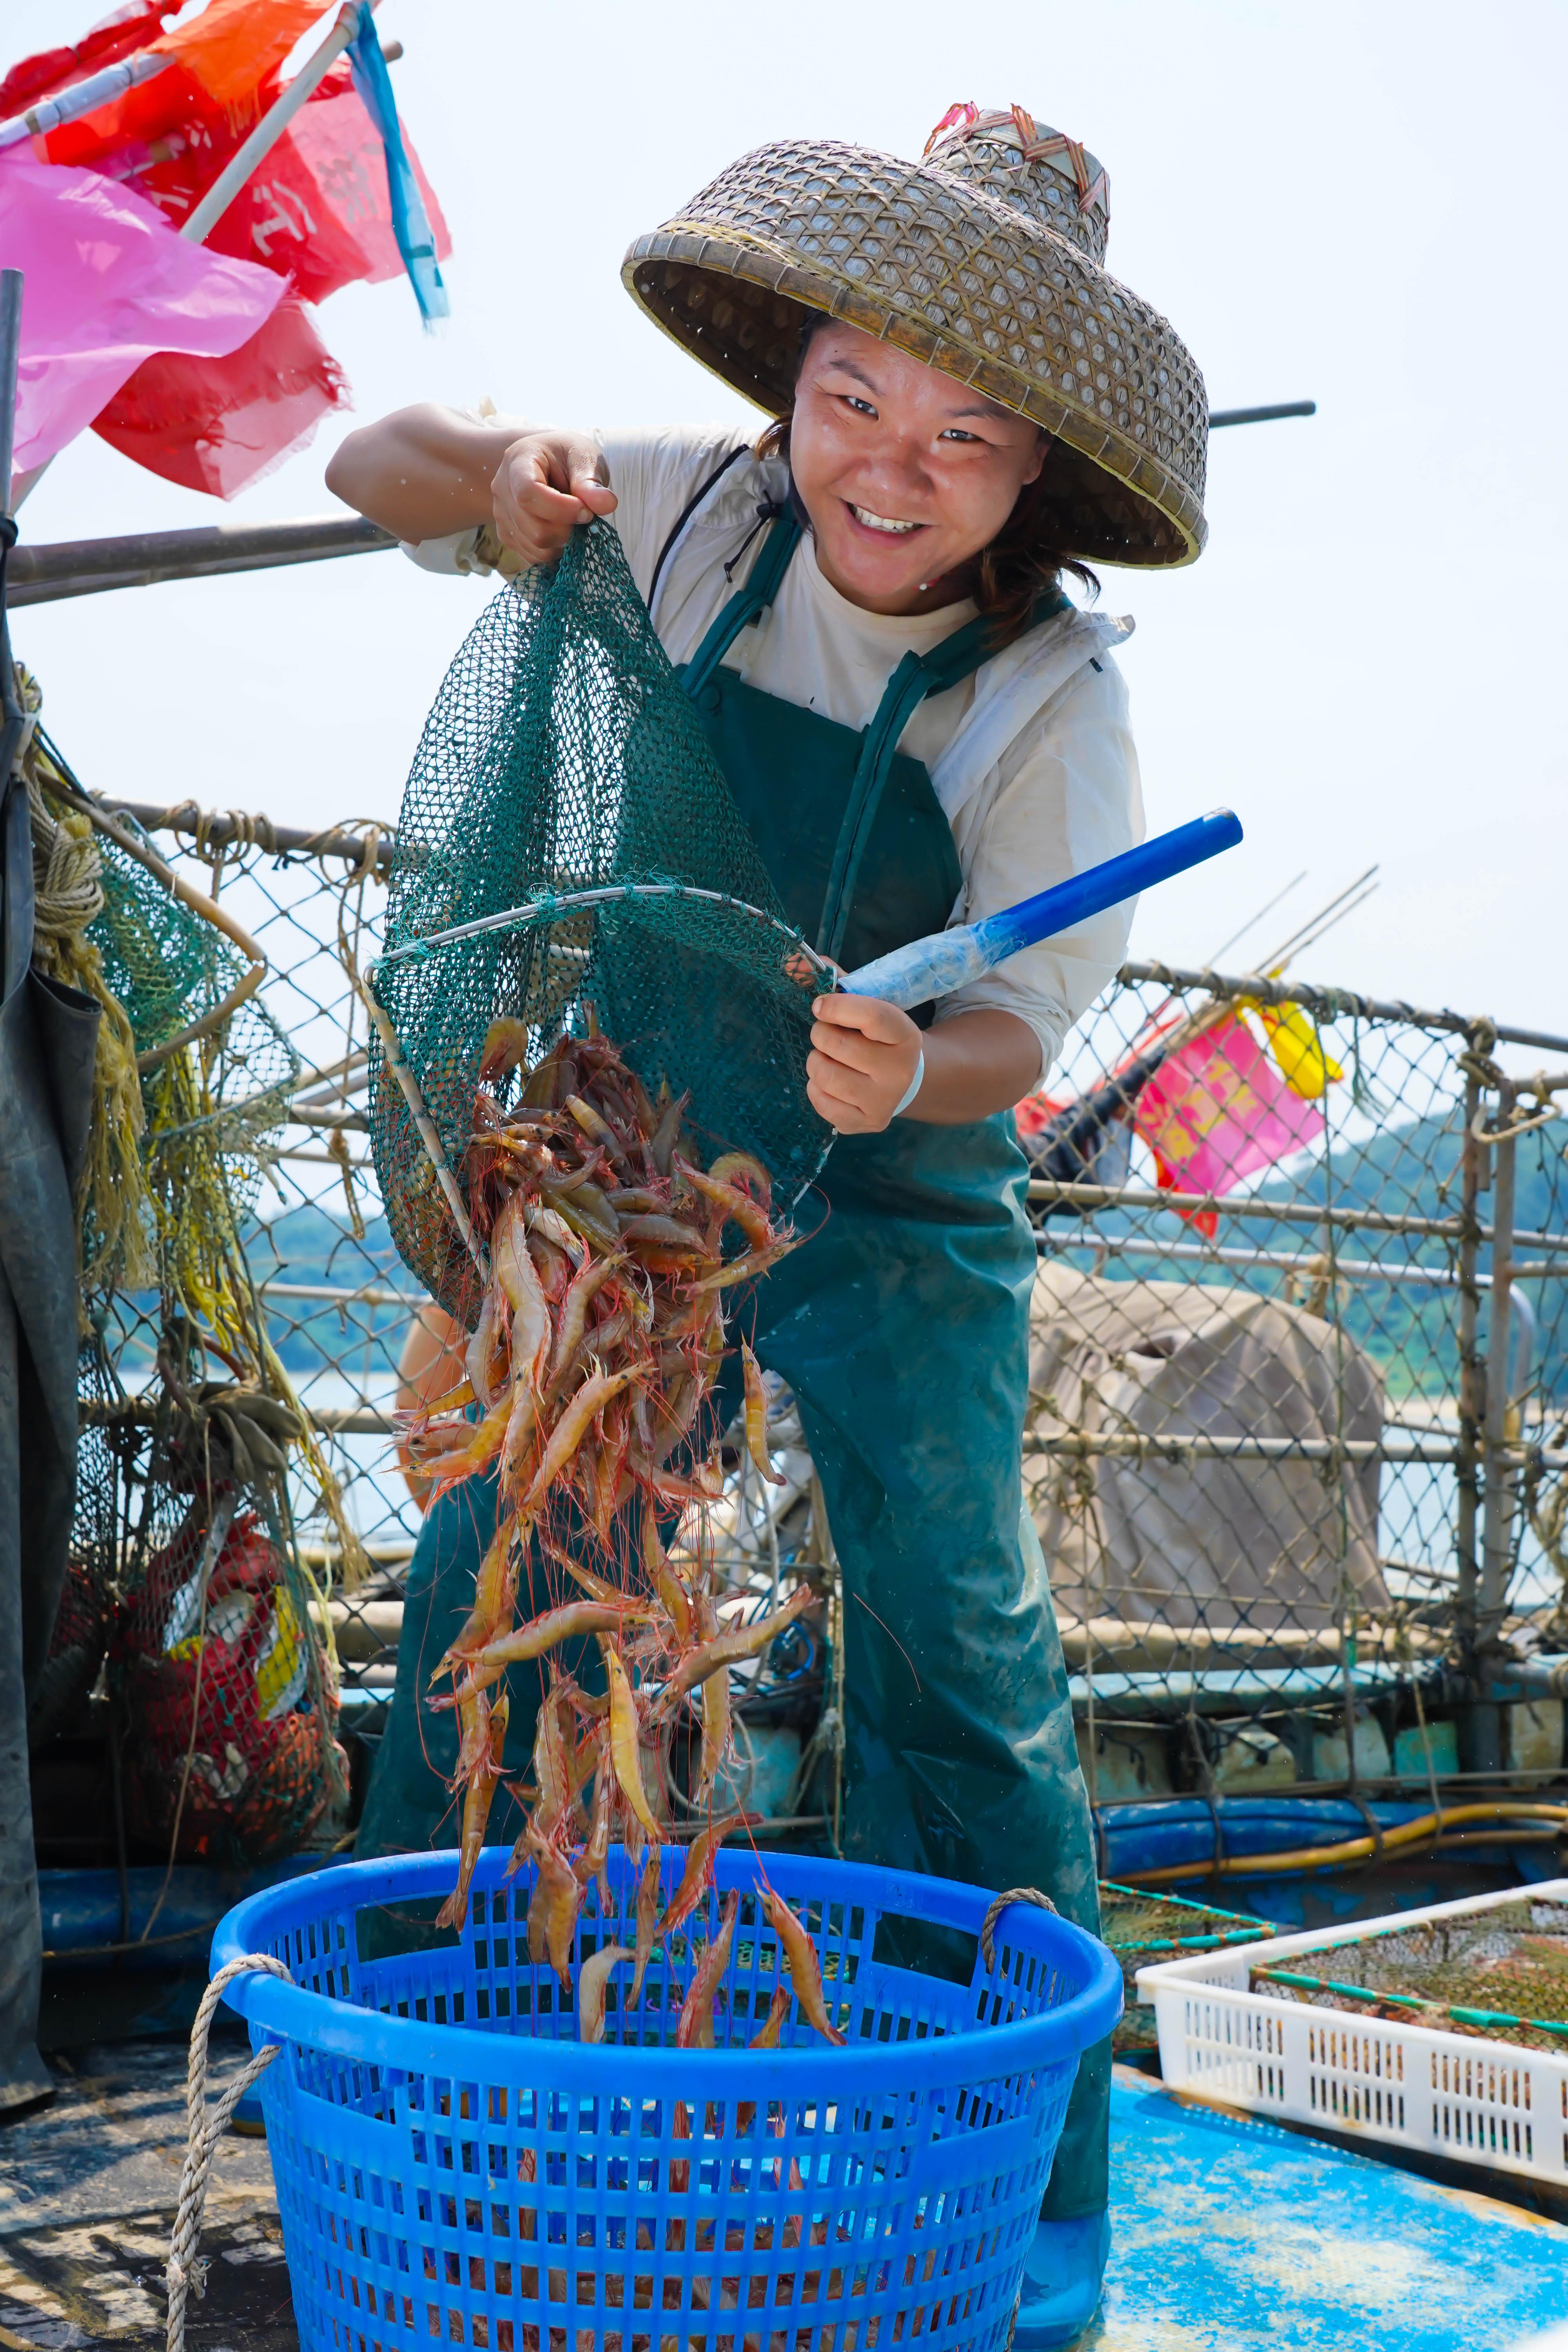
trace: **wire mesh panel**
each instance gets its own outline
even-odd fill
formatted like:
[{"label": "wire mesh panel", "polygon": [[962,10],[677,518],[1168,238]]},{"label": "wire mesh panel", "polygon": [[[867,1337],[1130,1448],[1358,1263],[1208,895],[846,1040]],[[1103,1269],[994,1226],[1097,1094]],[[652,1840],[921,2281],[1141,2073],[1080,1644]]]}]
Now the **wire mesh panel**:
[{"label": "wire mesh panel", "polygon": [[[1025,1452],[1026,1500],[1047,1559],[1095,1797],[1436,1783],[1460,1769],[1545,1774],[1562,1764],[1562,1709],[1517,1707],[1492,1756],[1459,1752],[1455,1703],[1501,1644],[1563,1648],[1568,1202],[1551,1095],[1504,1076],[1491,1024],[1371,1005],[1342,993],[1130,967],[1088,1015],[1043,1097],[1020,1114],[1039,1242]],[[400,1360],[426,1299],[395,1248],[366,1145],[367,1024],[352,977],[378,953],[390,866],[386,834],[361,824],[285,851],[265,819],[202,820],[186,809],[153,828],[162,850],[222,896],[269,959],[258,1003],[299,1063],[254,1192],[244,1244],[269,1334],[342,1491],[343,1517],[369,1558],[369,1575],[344,1580],[342,1533],[304,1479],[296,1493],[300,1552],[327,1597],[348,1724],[373,1721],[394,1680],[404,1580],[422,1517],[394,1446]],[[830,1609],[737,1763],[736,1801],[812,1820],[835,1817],[842,1718],[832,1680],[843,1658]],[[731,1584],[763,1608],[781,1571],[832,1556],[799,1421],[774,1400],[775,1489],[765,1489],[732,1448],[713,1535]],[[93,1412],[129,1426],[154,1376],[156,1318],[132,1297],[104,1336],[126,1402]],[[425,1354],[438,1360],[445,1328],[434,1315]]]},{"label": "wire mesh panel", "polygon": [[1492,1024],[1369,1005],[1346,994],[1131,967],[1089,1014],[1044,1100],[1023,1114],[1040,1259],[1033,1303],[1026,1495],[1050,1570],[1065,1647],[1093,1727],[1085,1764],[1114,1794],[1202,1788],[1227,1792],[1453,1772],[1458,1760],[1452,1724],[1426,1722],[1415,1694],[1510,1634],[1540,1641],[1561,1594],[1553,1523],[1524,1492],[1559,1472],[1565,1274],[1561,1141],[1489,1057]]}]

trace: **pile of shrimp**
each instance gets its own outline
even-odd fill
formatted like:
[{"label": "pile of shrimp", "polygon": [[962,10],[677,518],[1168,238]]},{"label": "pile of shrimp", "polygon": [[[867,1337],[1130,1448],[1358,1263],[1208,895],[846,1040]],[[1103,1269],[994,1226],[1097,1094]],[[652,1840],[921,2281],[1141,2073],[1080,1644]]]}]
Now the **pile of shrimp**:
[{"label": "pile of shrimp", "polygon": [[[484,1041],[474,1130],[463,1167],[471,1219],[489,1253],[489,1278],[465,1358],[466,1380],[405,1422],[410,1461],[440,1491],[494,1464],[499,1478],[498,1531],[479,1570],[471,1613],[434,1668],[428,1707],[457,1710],[460,1738],[452,1792],[463,1791],[458,1879],[438,1923],[461,1929],[502,1763],[510,1702],[489,1695],[511,1665],[538,1661],[549,1680],[538,1714],[529,1806],[506,1873],[535,1864],[527,1932],[534,1966],[549,1962],[570,1996],[574,1935],[587,1885],[597,1881],[601,1917],[609,1915],[608,1850],[619,1839],[639,1876],[635,1950],[612,1944],[583,1963],[577,1988],[580,2038],[602,2040],[610,1975],[630,1962],[635,2007],[654,1946],[690,1920],[710,1883],[713,1852],[743,1815],[713,1818],[691,1844],[679,1887],[660,1916],[662,1829],[653,1802],[678,1713],[690,1700],[700,1711],[700,1763],[693,1806],[710,1801],[730,1748],[730,1668],[760,1654],[810,1602],[805,1585],[756,1623],[721,1632],[700,1545],[678,1558],[662,1542],[659,1520],[712,1502],[722,1486],[716,1458],[672,1469],[670,1456],[692,1444],[723,1352],[723,1293],[767,1270],[797,1242],[773,1216],[768,1171],[746,1153],[726,1152],[703,1168],[684,1124],[686,1097],[653,1099],[605,1036],[564,1037],[527,1074],[515,1106],[503,1112],[495,1091],[526,1063],[527,1034],[519,1021],[499,1020]],[[692,1977],[675,2036],[678,2046],[713,2046],[712,2004],[726,1972],[739,1896],[733,1895]],[[805,2018],[834,2041],[811,1937],[771,1888],[763,1895]],[[536,1540],[572,1596],[517,1624],[519,1567]],[[773,1480],[763,1375],[743,1340],[746,1445],[762,1476]],[[588,1636],[600,1644],[608,1690],[589,1695],[559,1665],[556,1652]],[[773,2046],[789,2003],[782,1990],[753,2046]],[[728,1228],[741,1234],[741,1255],[722,1256]]]}]

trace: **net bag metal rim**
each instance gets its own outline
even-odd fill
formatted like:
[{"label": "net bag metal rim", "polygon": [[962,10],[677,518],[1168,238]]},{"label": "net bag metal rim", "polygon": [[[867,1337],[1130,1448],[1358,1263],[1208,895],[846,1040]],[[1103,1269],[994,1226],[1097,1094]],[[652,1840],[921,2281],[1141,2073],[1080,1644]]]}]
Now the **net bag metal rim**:
[{"label": "net bag metal rim", "polygon": [[[1004,1915],[1007,1943],[1079,1979],[1079,1989],[1060,2004],[1026,2018],[914,2042],[815,2046],[784,2051],[705,2051],[606,2041],[599,2045],[384,2014],[258,1973],[231,1982],[222,1998],[266,2038],[396,2070],[527,2089],[600,2096],[635,2070],[638,2095],[656,2098],[800,2097],[825,2076],[838,2094],[958,2085],[1071,2062],[1110,2033],[1123,2007],[1123,1978],[1115,1956],[1102,1942],[1058,1916],[1019,1905]],[[324,1903],[339,1909],[447,1895],[457,1874],[455,1850],[348,1864],[291,1878],[246,1899],[219,1922],[211,1947],[210,1970],[313,1928]],[[778,1856],[768,1861],[767,1879],[781,1896],[875,1906],[880,1910],[978,1935],[992,1895],[955,1882],[808,1856]],[[717,1892],[757,1890],[763,1874],[749,1855],[720,1853],[714,1858]],[[508,1856],[500,1846],[485,1849],[472,1883],[475,1894],[499,1888]],[[611,1876],[634,1875],[617,1846],[610,1854]]]},{"label": "net bag metal rim", "polygon": [[384,967],[433,953],[436,950],[486,933],[587,907],[646,898],[683,898],[725,907],[773,929],[834,986],[837,986],[838,968],[808,943],[801,932],[771,913],[732,895],[676,881],[603,885],[572,892],[548,892],[506,909],[412,939],[384,951],[369,971],[372,978]]}]

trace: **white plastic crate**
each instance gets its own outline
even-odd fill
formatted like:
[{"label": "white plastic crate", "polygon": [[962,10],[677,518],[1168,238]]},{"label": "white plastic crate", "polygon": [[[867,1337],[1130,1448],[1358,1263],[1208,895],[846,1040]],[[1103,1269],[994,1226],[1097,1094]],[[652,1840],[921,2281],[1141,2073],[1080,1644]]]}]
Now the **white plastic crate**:
[{"label": "white plastic crate", "polygon": [[1557,2182],[1568,2182],[1568,2042],[1560,2055],[1414,2022],[1394,2022],[1249,1990],[1252,1968],[1339,1950],[1378,1935],[1479,1914],[1525,1898],[1568,1904],[1568,1878],[1475,1898],[1157,1963],[1137,1972],[1140,1996],[1154,2007],[1163,2077],[1170,2087],[1269,2115]]}]

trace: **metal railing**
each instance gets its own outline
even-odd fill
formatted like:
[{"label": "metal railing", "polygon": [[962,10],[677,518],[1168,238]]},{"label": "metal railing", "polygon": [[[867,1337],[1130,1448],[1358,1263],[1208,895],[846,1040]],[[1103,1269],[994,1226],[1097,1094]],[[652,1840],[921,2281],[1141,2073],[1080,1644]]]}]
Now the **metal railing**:
[{"label": "metal railing", "polygon": [[[1041,1249],[1033,1317],[1035,1387],[1023,1445],[1026,1499],[1047,1552],[1095,1793],[1290,1785],[1356,1787],[1442,1771],[1522,1769],[1503,1718],[1452,1748],[1443,1728],[1460,1693],[1473,1702],[1551,1622],[1562,1601],[1552,1500],[1568,1467],[1568,1220],[1559,1127],[1532,1123],[1538,1095],[1490,1058],[1504,1043],[1568,1058],[1568,1039],[1329,990],[1146,964],[1127,966],[1077,1033],[1049,1089],[1059,1103],[1079,1102],[1179,1021],[1196,1048],[1223,1035],[1280,1118],[1281,1076],[1255,1008],[1297,1007],[1333,1077],[1314,1102],[1289,1094],[1300,1139],[1258,1159],[1259,1107],[1240,1090],[1212,1126],[1201,1182],[1155,1155],[1179,1112],[1180,1046],[1066,1167],[1037,1136],[1029,1200]],[[261,1001],[289,1038],[304,1069],[267,1150],[247,1249],[275,1345],[331,1459],[374,1575],[331,1600],[347,1704],[374,1710],[393,1682],[405,1576],[421,1519],[392,1450],[400,1352],[421,1296],[393,1249],[365,1142],[366,1024],[341,951],[370,961],[378,942],[390,835],[361,826],[309,835],[251,816],[132,806],[168,856],[198,865],[269,959]],[[809,1517],[810,1465],[804,1453],[781,1499],[732,1490],[725,1511],[737,1581],[798,1550]],[[150,1312],[131,1301],[119,1335],[120,1372],[134,1409],[157,1347]],[[300,1541],[318,1570],[336,1563],[330,1528],[306,1517]],[[1240,1143],[1238,1168],[1215,1161],[1220,1127]]]}]

